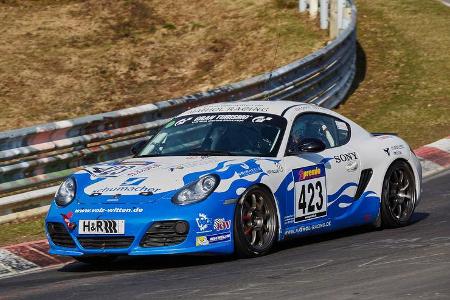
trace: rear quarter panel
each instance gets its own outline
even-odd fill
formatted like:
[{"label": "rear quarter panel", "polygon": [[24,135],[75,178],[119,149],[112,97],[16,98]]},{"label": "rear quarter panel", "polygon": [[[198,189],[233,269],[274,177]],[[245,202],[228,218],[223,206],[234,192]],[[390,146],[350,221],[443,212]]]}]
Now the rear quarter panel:
[{"label": "rear quarter panel", "polygon": [[381,135],[375,136],[371,135],[366,141],[359,141],[354,143],[354,146],[361,156],[361,169],[366,169],[371,168],[373,172],[372,178],[368,185],[367,189],[375,191],[381,196],[382,189],[382,185],[386,172],[392,163],[398,159],[402,159],[408,162],[411,168],[414,173],[417,196],[417,205],[420,199],[422,175],[421,166],[417,158],[411,150],[408,144],[404,140],[397,136],[393,135]]}]

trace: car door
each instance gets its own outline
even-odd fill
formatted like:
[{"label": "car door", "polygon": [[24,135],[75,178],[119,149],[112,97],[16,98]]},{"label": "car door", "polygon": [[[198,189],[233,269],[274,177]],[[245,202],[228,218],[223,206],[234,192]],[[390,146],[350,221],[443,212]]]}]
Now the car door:
[{"label": "car door", "polygon": [[[294,193],[288,193],[286,208],[286,215],[293,217],[287,219],[287,227],[303,226],[303,228],[308,228],[308,224],[317,223],[332,224],[325,222],[333,218],[333,213],[330,213],[329,208],[337,199],[341,200],[352,201],[355,194],[361,171],[360,155],[349,145],[350,135],[350,126],[345,122],[330,115],[319,113],[302,113],[293,122],[284,162],[285,169],[292,174]],[[311,152],[299,151],[299,146],[308,139],[318,141],[323,144],[324,150]]]}]

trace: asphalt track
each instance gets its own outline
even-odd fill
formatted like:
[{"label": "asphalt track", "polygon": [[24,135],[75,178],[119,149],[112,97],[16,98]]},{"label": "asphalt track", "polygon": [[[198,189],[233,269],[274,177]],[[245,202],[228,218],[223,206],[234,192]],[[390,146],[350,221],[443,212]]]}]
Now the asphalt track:
[{"label": "asphalt track", "polygon": [[0,299],[178,299],[201,299],[205,298],[222,299],[398,299],[450,299],[450,171],[440,176],[425,180],[423,199],[414,216],[411,226],[398,229],[375,231],[365,228],[359,228],[322,236],[287,242],[280,245],[276,252],[261,258],[240,260],[228,257],[167,256],[165,257],[125,258],[106,268],[95,268],[79,263],[72,263],[60,269],[50,270],[0,280]]}]

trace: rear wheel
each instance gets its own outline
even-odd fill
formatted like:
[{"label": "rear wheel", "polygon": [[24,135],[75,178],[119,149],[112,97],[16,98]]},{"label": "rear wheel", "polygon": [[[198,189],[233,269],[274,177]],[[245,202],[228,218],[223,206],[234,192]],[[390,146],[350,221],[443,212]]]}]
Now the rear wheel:
[{"label": "rear wheel", "polygon": [[408,224],[415,208],[417,194],[416,194],[414,173],[409,165],[404,161],[396,161],[391,165],[386,173],[383,184],[381,207],[381,222],[383,227],[400,227]]},{"label": "rear wheel", "polygon": [[117,259],[117,256],[111,255],[105,256],[101,255],[103,256],[79,256],[73,257],[74,259],[78,261],[86,264],[97,265],[106,265],[113,262],[113,261]]},{"label": "rear wheel", "polygon": [[234,236],[236,253],[241,257],[251,257],[263,255],[270,251],[277,238],[278,223],[277,212],[273,196],[270,192],[265,189],[258,187],[252,187],[247,190],[241,198],[236,207],[234,226]]}]

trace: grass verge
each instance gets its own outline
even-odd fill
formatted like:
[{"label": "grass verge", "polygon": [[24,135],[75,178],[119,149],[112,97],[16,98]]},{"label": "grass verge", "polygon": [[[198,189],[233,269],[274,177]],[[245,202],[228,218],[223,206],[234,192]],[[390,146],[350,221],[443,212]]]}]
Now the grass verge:
[{"label": "grass verge", "polygon": [[373,132],[396,132],[415,148],[450,135],[450,9],[438,1],[404,0],[357,0],[358,14],[358,39],[365,53],[367,69],[364,80],[346,102],[337,110]]},{"label": "grass verge", "polygon": [[12,244],[16,244],[29,241],[44,239],[45,237],[44,225],[44,221],[45,215],[40,215],[25,219],[21,219],[10,223],[0,224],[0,247]]}]

